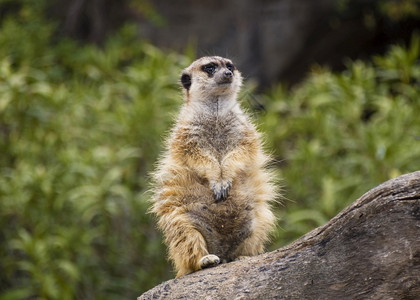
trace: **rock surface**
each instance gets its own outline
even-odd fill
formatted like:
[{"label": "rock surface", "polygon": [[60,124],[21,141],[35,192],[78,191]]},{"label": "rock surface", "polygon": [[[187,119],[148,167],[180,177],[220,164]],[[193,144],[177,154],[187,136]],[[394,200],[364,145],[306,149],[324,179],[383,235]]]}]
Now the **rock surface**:
[{"label": "rock surface", "polygon": [[325,225],[316,229],[289,245],[269,253],[218,266],[165,282],[148,291],[137,299],[143,300],[152,299],[416,299],[420,294],[420,170],[388,181],[369,191]]}]

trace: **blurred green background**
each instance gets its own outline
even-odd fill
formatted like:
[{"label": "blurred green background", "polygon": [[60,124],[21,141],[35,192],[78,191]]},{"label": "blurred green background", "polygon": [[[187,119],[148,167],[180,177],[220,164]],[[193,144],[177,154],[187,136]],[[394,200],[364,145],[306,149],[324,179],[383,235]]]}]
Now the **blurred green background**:
[{"label": "blurred green background", "polygon": [[[152,216],[148,214],[148,177],[162,149],[162,143],[182,102],[182,95],[178,82],[179,73],[195,58],[194,46],[187,51],[162,50],[139,38],[135,24],[122,24],[100,44],[82,42],[57,33],[58,22],[46,17],[47,1],[1,1],[0,53],[0,299],[132,299],[159,283],[175,276],[166,258],[166,250]],[[260,91],[253,80],[247,80],[240,97],[244,107],[248,108],[266,139],[268,149],[275,157],[274,166],[280,178],[284,197],[275,210],[280,219],[278,229],[268,250],[281,247],[327,221],[369,189],[386,180],[420,168],[420,37],[413,32],[409,44],[389,45],[385,54],[375,55],[366,60],[345,60],[345,69],[335,73],[322,66],[314,65],[308,75],[293,87],[277,83]],[[416,6],[417,1],[402,1]],[[396,8],[392,6],[389,12],[391,16]]]}]

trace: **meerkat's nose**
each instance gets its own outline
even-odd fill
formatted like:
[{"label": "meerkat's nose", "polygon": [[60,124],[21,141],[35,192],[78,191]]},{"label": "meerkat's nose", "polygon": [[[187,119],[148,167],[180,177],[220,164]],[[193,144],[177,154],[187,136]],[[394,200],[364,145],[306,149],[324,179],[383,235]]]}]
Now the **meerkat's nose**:
[{"label": "meerkat's nose", "polygon": [[228,70],[224,72],[224,77],[227,78],[231,78],[233,75],[234,74],[230,71]]}]

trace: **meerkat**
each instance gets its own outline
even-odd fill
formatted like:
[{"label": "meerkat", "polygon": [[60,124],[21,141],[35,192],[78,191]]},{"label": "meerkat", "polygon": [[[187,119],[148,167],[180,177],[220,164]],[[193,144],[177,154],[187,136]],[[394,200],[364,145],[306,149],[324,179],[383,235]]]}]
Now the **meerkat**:
[{"label": "meerkat", "polygon": [[165,154],[161,157],[156,170],[153,174],[154,182],[151,211],[158,217],[158,225],[164,234],[170,258],[174,264],[178,277],[205,268],[232,261],[241,257],[261,254],[275,224],[275,218],[269,203],[276,199],[277,194],[271,173],[267,167],[269,156],[264,152],[260,134],[238,103],[237,98],[242,82],[241,74],[230,59],[214,56],[199,58],[183,71],[181,77],[185,100],[169,137]]}]

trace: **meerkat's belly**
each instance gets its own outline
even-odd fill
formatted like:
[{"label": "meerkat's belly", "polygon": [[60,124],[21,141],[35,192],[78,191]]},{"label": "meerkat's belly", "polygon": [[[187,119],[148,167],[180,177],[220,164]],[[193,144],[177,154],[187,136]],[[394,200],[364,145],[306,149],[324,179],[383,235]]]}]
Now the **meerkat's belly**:
[{"label": "meerkat's belly", "polygon": [[229,262],[236,258],[237,249],[245,239],[251,235],[253,214],[252,205],[248,205],[246,199],[234,199],[232,194],[227,200],[215,203],[213,200],[206,203],[197,203],[190,208],[188,214],[197,230],[202,234],[206,241],[209,254],[214,254],[220,257],[223,262]]}]

